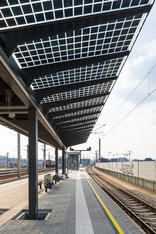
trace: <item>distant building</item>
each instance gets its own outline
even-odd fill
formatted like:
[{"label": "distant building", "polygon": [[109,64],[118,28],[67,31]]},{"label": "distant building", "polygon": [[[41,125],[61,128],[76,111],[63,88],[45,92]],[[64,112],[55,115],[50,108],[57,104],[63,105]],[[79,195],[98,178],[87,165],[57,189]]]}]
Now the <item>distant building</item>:
[{"label": "distant building", "polygon": [[120,158],[112,158],[108,161],[111,162],[129,162],[129,158],[128,160],[125,156],[124,158],[122,157]]},{"label": "distant building", "polygon": [[86,166],[84,165],[90,165],[90,159],[81,159],[81,160],[82,165]]},{"label": "distant building", "polygon": [[156,161],[151,158],[145,158],[144,161]]},{"label": "distant building", "polygon": [[109,161],[108,158],[101,158],[100,161],[103,162],[108,162]]}]

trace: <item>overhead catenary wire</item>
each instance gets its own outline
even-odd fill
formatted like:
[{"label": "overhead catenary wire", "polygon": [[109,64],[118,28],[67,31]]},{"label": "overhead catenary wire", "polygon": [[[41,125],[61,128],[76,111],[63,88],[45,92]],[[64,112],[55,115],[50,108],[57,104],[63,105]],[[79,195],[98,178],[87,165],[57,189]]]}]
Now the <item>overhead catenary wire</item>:
[{"label": "overhead catenary wire", "polygon": [[[2,129],[0,129],[0,131],[2,131],[6,133],[11,135],[16,136],[16,133],[14,132],[9,132]],[[9,129],[12,131],[15,131],[13,130]],[[1,124],[1,126],[2,126],[2,125]]]},{"label": "overhead catenary wire", "polygon": [[[8,144],[3,143],[3,146],[9,146],[11,148],[17,148],[17,146]],[[7,151],[7,150],[6,149],[6,151]]]},{"label": "overhead catenary wire", "polygon": [[101,124],[103,125],[93,131],[93,133],[97,134],[96,133],[96,131],[100,129],[106,125],[107,124]]},{"label": "overhead catenary wire", "polygon": [[[110,121],[121,108],[130,97],[142,83],[146,78],[149,78],[149,91],[147,96],[143,99],[144,102],[144,99],[146,100],[155,90],[154,89],[151,93],[150,90],[151,86],[150,88],[150,81],[151,73],[156,67],[156,63],[145,76],[137,85],[132,91],[121,104],[112,114],[108,119],[105,124],[104,124],[100,127],[94,130],[93,133],[95,133],[95,132],[103,127],[109,123]],[[141,103],[139,103],[139,106],[142,102],[142,100]],[[135,109],[138,107],[134,108]]]},{"label": "overhead catenary wire", "polygon": [[129,115],[139,106],[151,95],[156,91],[156,89],[155,89],[152,91],[144,98],[131,110],[120,120],[107,132],[106,131],[105,137],[107,135],[116,127],[127,117],[129,116],[127,115]]},{"label": "overhead catenary wire", "polygon": [[[146,78],[150,77],[151,72],[153,71],[156,66],[156,63],[151,69],[145,76],[138,84],[127,97],[121,104],[112,114],[106,122],[106,125],[108,123],[119,110],[130,97],[136,90]],[[150,83],[149,85],[149,95],[150,93]]]}]

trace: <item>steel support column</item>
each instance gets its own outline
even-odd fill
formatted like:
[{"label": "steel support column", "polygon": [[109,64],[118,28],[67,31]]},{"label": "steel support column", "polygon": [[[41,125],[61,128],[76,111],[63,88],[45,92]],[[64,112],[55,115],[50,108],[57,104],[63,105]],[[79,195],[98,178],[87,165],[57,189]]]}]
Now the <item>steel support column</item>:
[{"label": "steel support column", "polygon": [[21,153],[20,148],[21,148],[20,143],[20,134],[18,131],[17,136],[17,148],[18,162],[18,178],[21,178],[21,154],[20,151]]},{"label": "steel support column", "polygon": [[63,147],[62,152],[62,174],[65,174],[65,151]]},{"label": "steel support column", "polygon": [[27,174],[29,174],[29,145],[27,145]]},{"label": "steel support column", "polygon": [[44,165],[44,170],[46,173],[46,144],[44,144],[43,154],[44,158],[43,157]]},{"label": "steel support column", "polygon": [[29,131],[29,152],[28,150],[29,156],[29,219],[37,219],[38,217],[38,175],[37,171],[38,167],[38,121],[37,110],[35,109],[29,109],[28,115]]},{"label": "steel support column", "polygon": [[58,148],[55,148],[55,173],[58,174]]},{"label": "steel support column", "polygon": [[80,164],[82,164],[82,161],[81,158],[82,160],[81,156],[82,158],[81,152],[80,150]]}]

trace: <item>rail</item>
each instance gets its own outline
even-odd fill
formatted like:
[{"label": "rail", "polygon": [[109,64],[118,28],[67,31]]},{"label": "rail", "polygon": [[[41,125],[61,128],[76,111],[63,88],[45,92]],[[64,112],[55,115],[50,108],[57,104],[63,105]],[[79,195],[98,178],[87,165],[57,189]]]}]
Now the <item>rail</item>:
[{"label": "rail", "polygon": [[150,180],[143,178],[138,177],[125,174],[122,173],[109,170],[98,167],[95,167],[99,170],[102,171],[107,174],[115,177],[119,179],[123,180],[127,182],[135,185],[145,189],[148,190],[153,191],[151,192],[156,192],[156,181]]},{"label": "rail", "polygon": [[124,209],[129,216],[137,222],[146,233],[156,233],[156,208],[155,208],[147,203],[141,199],[135,196],[121,187],[105,179],[101,172],[92,167],[89,167],[86,169],[88,173],[101,188],[123,209]]},{"label": "rail", "polygon": [[[2,184],[10,182],[21,179],[29,177],[28,176],[28,174],[27,169],[21,169],[21,178],[18,178],[18,170],[16,169],[3,169],[5,170],[0,170],[0,184]],[[38,174],[43,173],[45,173],[45,171],[43,168],[39,168],[38,170]],[[53,168],[49,169],[49,167],[46,171],[47,172],[54,171],[55,169]]]}]

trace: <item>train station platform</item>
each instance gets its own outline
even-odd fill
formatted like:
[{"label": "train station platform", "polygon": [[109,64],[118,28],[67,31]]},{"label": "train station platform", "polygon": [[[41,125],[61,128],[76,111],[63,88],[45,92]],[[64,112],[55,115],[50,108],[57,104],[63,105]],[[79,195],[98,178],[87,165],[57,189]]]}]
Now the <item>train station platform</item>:
[{"label": "train station platform", "polygon": [[[119,207],[108,197],[89,176],[83,168],[78,171],[69,171],[69,178],[62,180],[51,189],[47,189],[49,191],[39,198],[39,210],[49,210],[49,214],[47,216],[45,220],[32,220],[12,219],[0,227],[0,233],[33,233],[31,234],[38,233],[47,233],[68,234],[72,233],[81,234],[100,234],[123,233],[134,234],[144,233],[137,224],[135,224],[133,220],[127,216],[127,214]],[[27,210],[27,207],[23,208]]]}]

